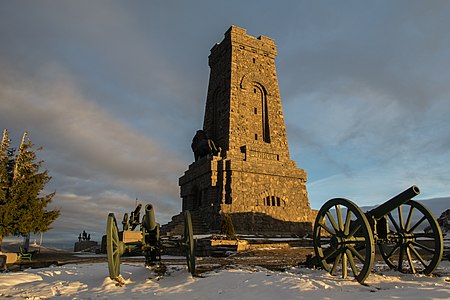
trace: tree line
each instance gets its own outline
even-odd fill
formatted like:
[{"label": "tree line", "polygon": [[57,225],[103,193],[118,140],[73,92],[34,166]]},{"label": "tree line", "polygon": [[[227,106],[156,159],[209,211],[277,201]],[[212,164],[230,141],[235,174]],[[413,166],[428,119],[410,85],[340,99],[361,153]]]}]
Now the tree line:
[{"label": "tree line", "polygon": [[0,149],[0,252],[3,238],[11,235],[22,236],[29,236],[30,233],[39,233],[48,231],[52,222],[60,215],[59,209],[46,210],[47,205],[51,202],[55,194],[54,192],[46,195],[42,195],[42,191],[51,178],[48,173],[47,169],[41,170],[43,160],[37,160],[36,151],[41,150],[41,148],[34,149],[34,145],[29,138],[27,132],[24,133],[22,139],[19,149],[12,148],[10,139],[6,128],[3,133]]}]

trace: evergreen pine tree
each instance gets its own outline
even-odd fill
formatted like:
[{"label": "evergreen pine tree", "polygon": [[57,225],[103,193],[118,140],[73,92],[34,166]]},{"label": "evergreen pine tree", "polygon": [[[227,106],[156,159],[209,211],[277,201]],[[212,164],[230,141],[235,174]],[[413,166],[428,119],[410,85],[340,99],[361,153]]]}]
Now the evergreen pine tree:
[{"label": "evergreen pine tree", "polygon": [[2,245],[3,237],[12,234],[14,230],[13,227],[14,220],[13,213],[13,209],[11,201],[9,201],[9,191],[12,179],[12,172],[14,160],[14,149],[10,148],[10,144],[11,142],[8,136],[7,130],[5,128],[3,135],[0,147],[0,252]]},{"label": "evergreen pine tree", "polygon": [[[51,178],[48,174],[48,170],[39,173],[43,161],[36,161],[36,153],[32,148],[34,146],[25,132],[14,163],[14,167],[9,196],[9,200],[12,204],[13,208],[13,234],[26,236],[32,233],[44,232],[50,229],[50,225],[60,214],[58,208],[47,212],[46,207],[51,201],[55,193],[51,193],[47,195],[40,195],[44,188]],[[27,250],[29,245],[24,245]]]}]

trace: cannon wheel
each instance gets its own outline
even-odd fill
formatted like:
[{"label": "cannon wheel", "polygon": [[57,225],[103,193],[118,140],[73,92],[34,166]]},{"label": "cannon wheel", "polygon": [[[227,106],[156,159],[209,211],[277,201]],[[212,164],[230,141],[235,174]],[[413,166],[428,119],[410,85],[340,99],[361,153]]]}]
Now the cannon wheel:
[{"label": "cannon wheel", "polygon": [[359,207],[351,201],[343,198],[334,198],[325,203],[319,211],[314,224],[314,248],[316,256],[322,268],[334,275],[339,271],[344,279],[348,275],[348,264],[356,280],[362,284],[368,276],[372,267],[375,255],[375,249],[374,240],[371,228],[365,215]]},{"label": "cannon wheel", "polygon": [[109,272],[109,276],[112,280],[116,280],[120,274],[120,257],[124,251],[124,243],[119,240],[118,229],[115,217],[113,213],[109,213],[107,220],[107,226],[106,230],[107,240],[106,248],[107,252],[108,264]]},{"label": "cannon wheel", "polygon": [[186,256],[188,269],[190,273],[191,273],[193,277],[195,273],[195,242],[193,237],[193,233],[191,215],[189,211],[185,211],[184,214],[184,243],[186,251]]},{"label": "cannon wheel", "polygon": [[[390,232],[388,235],[387,241],[379,244],[379,248],[382,256],[386,263],[389,267],[404,273],[420,273],[429,274],[433,272],[442,258],[443,252],[443,239],[441,230],[438,223],[430,211],[422,204],[413,200],[409,200],[405,205],[399,206],[394,216],[391,211],[387,216],[388,224]],[[418,262],[413,263],[413,259]]]}]

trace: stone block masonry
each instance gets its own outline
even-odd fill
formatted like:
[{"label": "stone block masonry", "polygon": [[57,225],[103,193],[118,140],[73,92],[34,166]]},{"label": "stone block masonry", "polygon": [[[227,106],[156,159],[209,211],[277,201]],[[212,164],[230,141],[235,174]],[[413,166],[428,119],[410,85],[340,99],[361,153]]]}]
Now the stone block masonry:
[{"label": "stone block masonry", "polygon": [[220,149],[220,153],[210,153],[194,162],[179,180],[182,200],[182,209],[199,211],[212,232],[220,229],[221,216],[225,213],[231,214],[236,233],[278,235],[303,235],[311,232],[316,213],[310,206],[306,189],[307,176],[304,170],[296,167],[296,163],[290,159],[288,144],[275,64],[277,49],[273,39],[263,36],[256,38],[247,34],[245,29],[233,26],[225,33],[223,41],[213,47],[209,58],[210,74],[203,126],[203,130],[209,139]]}]

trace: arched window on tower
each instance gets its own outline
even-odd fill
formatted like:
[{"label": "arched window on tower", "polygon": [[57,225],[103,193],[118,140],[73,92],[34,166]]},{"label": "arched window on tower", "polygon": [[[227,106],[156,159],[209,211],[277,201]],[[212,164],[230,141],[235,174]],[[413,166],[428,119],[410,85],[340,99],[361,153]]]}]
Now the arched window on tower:
[{"label": "arched window on tower", "polygon": [[271,142],[270,134],[269,117],[269,111],[268,106],[267,93],[264,87],[258,83],[255,83],[253,90],[253,99],[254,104],[253,109],[253,115],[256,117],[255,122],[262,124],[256,128],[258,129],[255,135],[255,141],[260,137],[264,142],[269,143]]},{"label": "arched window on tower", "polygon": [[262,125],[263,129],[263,141],[267,143],[269,143],[271,142],[270,137],[269,118],[268,110],[267,95],[264,93],[262,101],[263,111]]}]

